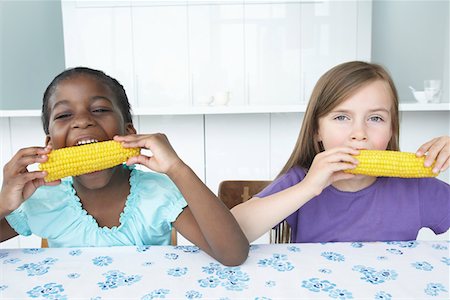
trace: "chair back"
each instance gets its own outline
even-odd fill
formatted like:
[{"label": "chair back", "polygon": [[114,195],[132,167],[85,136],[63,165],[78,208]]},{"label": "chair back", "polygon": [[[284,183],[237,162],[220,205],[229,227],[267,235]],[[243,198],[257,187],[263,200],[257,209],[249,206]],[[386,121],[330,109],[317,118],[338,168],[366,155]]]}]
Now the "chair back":
[{"label": "chair back", "polygon": [[226,206],[230,209],[237,205],[246,201],[253,197],[256,194],[264,189],[272,181],[254,180],[227,180],[221,182],[219,186],[218,197],[224,202]]},{"label": "chair back", "polygon": [[[218,195],[219,199],[221,199],[229,209],[252,198],[255,195],[261,191],[273,181],[255,180],[227,180],[221,182],[219,186]],[[270,231],[270,243],[289,243],[291,239],[291,229],[287,222],[284,221]]]}]

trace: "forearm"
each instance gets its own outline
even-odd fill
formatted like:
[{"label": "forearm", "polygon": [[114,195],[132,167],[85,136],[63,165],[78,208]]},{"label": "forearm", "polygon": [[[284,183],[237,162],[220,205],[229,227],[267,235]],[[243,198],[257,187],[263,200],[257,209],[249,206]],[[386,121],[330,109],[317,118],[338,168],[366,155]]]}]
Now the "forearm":
[{"label": "forearm", "polygon": [[13,211],[14,211],[15,208],[8,205],[6,201],[2,195],[1,193],[0,195],[0,220],[2,220],[3,219]]},{"label": "forearm", "polygon": [[2,209],[0,207],[0,220],[4,219],[6,216],[10,214],[10,212]]},{"label": "forearm", "polygon": [[195,219],[202,234],[209,247],[210,254],[217,259],[223,262],[229,261],[233,265],[237,261],[243,262],[246,258],[248,253],[249,244],[239,225],[227,207],[217,197],[196,175],[188,166],[182,163],[174,171],[167,174],[177,186],[187,201],[190,210]]},{"label": "forearm", "polygon": [[10,226],[6,220],[6,216],[10,214],[13,210],[5,208],[2,204],[3,202],[0,195],[0,242],[2,242],[11,238],[15,236],[17,236],[17,234]]},{"label": "forearm", "polygon": [[301,207],[311,199],[317,195],[313,189],[307,187],[304,182],[301,182],[289,188],[269,196],[262,198],[253,198],[232,208],[231,211],[241,227],[249,242],[252,242],[261,236],[287,217]]}]

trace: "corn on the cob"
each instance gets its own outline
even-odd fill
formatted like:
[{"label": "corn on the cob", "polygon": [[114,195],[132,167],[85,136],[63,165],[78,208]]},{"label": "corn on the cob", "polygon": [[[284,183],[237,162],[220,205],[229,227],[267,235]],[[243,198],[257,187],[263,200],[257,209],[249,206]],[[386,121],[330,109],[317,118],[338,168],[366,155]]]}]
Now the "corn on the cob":
[{"label": "corn on the cob", "polygon": [[63,178],[69,176],[76,176],[113,167],[122,163],[131,157],[138,156],[140,152],[140,148],[123,148],[121,143],[112,140],[108,141],[83,145],[63,148],[51,151],[48,155],[48,160],[39,165],[39,169],[47,171],[47,176],[43,179],[48,182]]},{"label": "corn on the cob", "polygon": [[390,177],[416,178],[429,177],[436,177],[438,174],[432,172],[433,165],[429,167],[424,167],[424,163],[425,157],[423,156],[419,158],[413,153],[384,150],[386,151],[376,150],[361,150],[359,155],[355,156],[358,159],[359,163],[354,169],[346,170],[347,173],[369,175],[369,176]]}]

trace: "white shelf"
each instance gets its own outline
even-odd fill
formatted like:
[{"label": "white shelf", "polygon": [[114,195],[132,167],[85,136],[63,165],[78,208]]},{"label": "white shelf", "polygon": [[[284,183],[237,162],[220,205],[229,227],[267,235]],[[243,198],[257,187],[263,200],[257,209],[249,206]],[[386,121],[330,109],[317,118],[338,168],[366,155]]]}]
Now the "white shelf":
[{"label": "white shelf", "polygon": [[399,111],[450,111],[450,103],[446,102],[448,103],[428,103],[424,104],[418,103],[400,103]]},{"label": "white shelf", "polygon": [[302,104],[298,105],[268,105],[260,106],[262,105],[254,106],[206,106],[182,107],[173,108],[169,107],[140,108],[133,111],[133,115],[185,115],[208,114],[244,114],[267,113],[299,112],[304,112],[306,109],[306,104]]},{"label": "white shelf", "polygon": [[0,110],[0,117],[28,117],[41,116],[41,110]]},{"label": "white shelf", "polygon": [[[280,113],[301,112],[305,112],[306,108],[306,104],[299,104],[297,105],[285,105],[233,106],[210,106],[178,107],[164,107],[142,108],[137,108],[133,110],[133,115],[139,116],[154,115],[185,115],[230,114],[245,114],[268,113]],[[450,103],[435,103],[431,104],[401,103],[399,109],[404,112],[437,111],[450,111]],[[41,117],[41,110],[0,110],[0,117]]]}]

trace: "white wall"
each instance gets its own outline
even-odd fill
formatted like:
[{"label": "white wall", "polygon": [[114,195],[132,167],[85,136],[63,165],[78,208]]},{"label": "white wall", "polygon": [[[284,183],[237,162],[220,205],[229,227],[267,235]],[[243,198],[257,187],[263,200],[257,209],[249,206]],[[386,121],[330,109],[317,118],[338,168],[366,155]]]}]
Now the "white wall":
[{"label": "white wall", "polygon": [[[304,113],[275,113],[273,114],[250,114],[204,115],[157,116],[139,116],[134,118],[137,129],[140,133],[161,132],[166,133],[175,149],[186,163],[190,165],[200,178],[205,181],[209,188],[216,193],[220,181],[230,179],[272,179],[276,176],[291,152],[296,140]],[[434,137],[442,135],[450,135],[450,111],[443,112],[402,112],[401,117],[401,150],[406,151],[414,151],[424,142]],[[4,117],[0,119],[1,146],[1,155],[0,166],[4,165],[19,148],[35,145],[43,145],[45,137],[42,130],[39,117]],[[0,244],[0,248],[21,247],[40,247],[40,239],[36,237],[19,237]],[[436,239],[434,235],[427,230],[418,237],[422,239]],[[445,181],[450,183],[449,177],[450,171],[446,171],[438,177]],[[267,242],[269,236],[265,236],[257,242]],[[449,239],[448,233],[440,238]],[[185,239],[180,239],[179,243],[185,243]]]},{"label": "white wall", "polygon": [[415,0],[413,1],[373,1],[373,6],[372,20],[373,24],[372,37],[372,54],[371,61],[380,63],[388,68],[396,84],[399,95],[403,102],[409,101],[414,102],[409,86],[412,86],[418,90],[423,90],[425,79],[437,79],[442,80],[442,90],[441,101],[449,102],[450,96],[449,90],[450,86],[449,69],[449,46],[450,28],[449,23],[450,1],[435,1]]},{"label": "white wall", "polygon": [[42,92],[53,77],[64,69],[64,49],[61,5],[60,1],[0,1],[0,105],[0,110],[21,108],[34,109],[39,109]]}]

